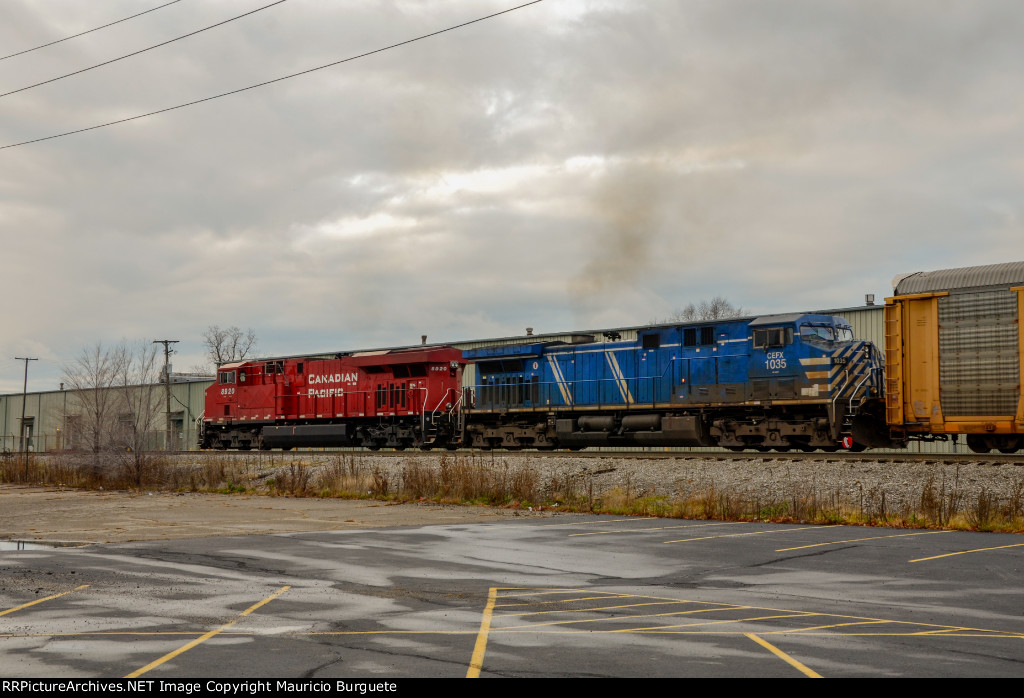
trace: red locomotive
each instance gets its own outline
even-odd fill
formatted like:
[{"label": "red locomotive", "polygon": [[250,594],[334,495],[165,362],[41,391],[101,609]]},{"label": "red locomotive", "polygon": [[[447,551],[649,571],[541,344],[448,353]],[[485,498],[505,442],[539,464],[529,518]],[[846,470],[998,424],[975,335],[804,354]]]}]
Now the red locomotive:
[{"label": "red locomotive", "polygon": [[216,383],[207,390],[199,442],[202,448],[225,449],[259,449],[305,447],[360,446],[375,450],[380,448],[443,447],[455,442],[460,411],[462,372],[465,362],[460,351],[446,346],[421,349],[361,352],[324,357],[310,357],[237,362],[219,366]]}]

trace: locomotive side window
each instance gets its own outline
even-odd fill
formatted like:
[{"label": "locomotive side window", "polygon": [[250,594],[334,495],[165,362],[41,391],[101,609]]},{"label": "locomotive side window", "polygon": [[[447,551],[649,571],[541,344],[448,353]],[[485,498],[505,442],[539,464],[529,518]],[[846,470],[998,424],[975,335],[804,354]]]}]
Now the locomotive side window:
[{"label": "locomotive side window", "polygon": [[236,381],[236,371],[226,371],[219,374],[219,384],[234,384]]},{"label": "locomotive side window", "polygon": [[685,328],[683,331],[683,346],[689,347],[698,346],[708,346],[714,344],[714,327],[691,328]]},{"label": "locomotive side window", "polygon": [[755,329],[753,333],[753,344],[755,348],[765,348],[782,347],[788,344],[792,344],[794,334],[792,328],[768,328],[766,329]]},{"label": "locomotive side window", "polygon": [[654,334],[651,334],[642,336],[642,349],[656,349],[660,347],[660,335]]}]

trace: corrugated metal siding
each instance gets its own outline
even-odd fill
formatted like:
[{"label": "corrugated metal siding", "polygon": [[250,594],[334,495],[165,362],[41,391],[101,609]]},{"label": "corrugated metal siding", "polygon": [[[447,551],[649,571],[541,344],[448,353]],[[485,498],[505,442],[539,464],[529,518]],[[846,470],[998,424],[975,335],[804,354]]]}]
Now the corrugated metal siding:
[{"label": "corrugated metal siding", "polygon": [[862,309],[835,311],[829,313],[846,319],[851,325],[856,338],[873,342],[877,347],[884,347],[884,306],[867,306]]},{"label": "corrugated metal siding", "polygon": [[942,412],[945,417],[1014,415],[1017,409],[1019,378],[1019,345],[1017,319],[1017,294],[1002,290],[960,294],[938,298],[939,341],[939,373]]},{"label": "corrugated metal siding", "polygon": [[993,286],[1011,287],[1024,284],[1024,262],[1012,262],[999,264],[924,272],[917,272],[906,276],[896,282],[894,291],[895,295],[900,295]]}]

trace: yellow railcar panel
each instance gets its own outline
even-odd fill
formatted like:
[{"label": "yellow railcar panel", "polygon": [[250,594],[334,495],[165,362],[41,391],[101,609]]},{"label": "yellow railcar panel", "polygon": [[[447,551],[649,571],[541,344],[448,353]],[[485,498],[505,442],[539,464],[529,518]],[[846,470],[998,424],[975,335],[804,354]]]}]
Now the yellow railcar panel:
[{"label": "yellow railcar panel", "polygon": [[937,298],[932,297],[904,301],[904,360],[906,383],[904,399],[904,412],[909,421],[930,423],[932,429],[942,430],[939,385]]}]

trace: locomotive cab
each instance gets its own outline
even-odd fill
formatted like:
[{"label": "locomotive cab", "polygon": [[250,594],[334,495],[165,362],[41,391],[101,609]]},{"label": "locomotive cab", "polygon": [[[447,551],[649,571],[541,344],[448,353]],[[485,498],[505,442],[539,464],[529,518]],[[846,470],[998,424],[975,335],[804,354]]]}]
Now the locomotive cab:
[{"label": "locomotive cab", "polygon": [[[784,415],[794,423],[814,424],[813,437],[809,441],[796,429],[774,441],[770,432],[764,442],[795,444],[799,447],[821,447],[828,441],[838,442],[853,431],[853,425],[866,400],[880,395],[882,367],[879,354],[871,343],[854,339],[852,328],[843,318],[812,313],[758,317],[750,323],[749,399],[755,404],[770,405],[777,415]],[[859,442],[873,446],[875,440],[862,437]]]}]

